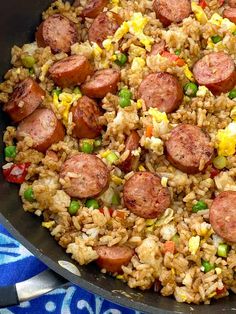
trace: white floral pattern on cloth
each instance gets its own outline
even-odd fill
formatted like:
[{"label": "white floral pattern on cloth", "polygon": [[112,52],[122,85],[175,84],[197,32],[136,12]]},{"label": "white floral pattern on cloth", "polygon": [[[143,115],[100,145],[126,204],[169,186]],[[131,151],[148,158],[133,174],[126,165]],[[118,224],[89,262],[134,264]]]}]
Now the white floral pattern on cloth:
[{"label": "white floral pattern on cloth", "polygon": [[[140,312],[131,310],[112,303],[88,292],[79,287],[73,285],[66,289],[62,288],[58,289],[36,299],[22,303],[18,306],[8,308],[0,309],[0,314],[72,314],[76,313],[89,314],[141,314]],[[0,225],[0,286],[13,284],[33,276],[46,269],[46,266],[37,259],[25,248],[19,243]]]}]

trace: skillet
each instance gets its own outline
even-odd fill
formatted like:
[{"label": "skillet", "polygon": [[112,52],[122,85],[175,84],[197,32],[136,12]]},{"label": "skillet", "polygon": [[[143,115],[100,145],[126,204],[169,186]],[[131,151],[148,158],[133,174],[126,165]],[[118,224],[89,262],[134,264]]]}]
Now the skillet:
[{"label": "skillet", "polygon": [[[0,287],[0,307],[15,304],[19,300],[26,300],[64,284],[68,281],[72,282],[93,293],[97,294],[118,304],[138,310],[145,313],[155,313],[159,314],[170,313],[210,313],[227,313],[236,311],[236,296],[232,295],[226,298],[216,301],[209,306],[205,305],[191,305],[177,303],[174,299],[163,297],[151,291],[144,292],[131,289],[120,281],[116,280],[109,276],[101,274],[98,268],[93,265],[81,267],[72,260],[50,235],[46,229],[41,227],[41,220],[37,217],[29,213],[24,213],[18,193],[18,186],[7,183],[4,179],[0,170],[0,221],[16,239],[20,242],[37,257],[48,266],[50,270],[18,286],[6,287]],[[40,22],[41,14],[50,4],[52,0],[8,0],[1,2],[0,25],[0,76],[1,78],[10,66],[10,55],[11,47],[15,44],[20,45],[34,40],[34,33]],[[0,109],[0,147],[1,151],[0,156],[0,166],[2,167],[4,161],[2,136],[7,125],[10,125],[10,121]],[[74,264],[78,268],[81,275],[79,276],[61,267],[58,261],[66,261]],[[19,287],[21,292],[21,299],[17,294]],[[35,289],[31,289],[32,282]]]}]

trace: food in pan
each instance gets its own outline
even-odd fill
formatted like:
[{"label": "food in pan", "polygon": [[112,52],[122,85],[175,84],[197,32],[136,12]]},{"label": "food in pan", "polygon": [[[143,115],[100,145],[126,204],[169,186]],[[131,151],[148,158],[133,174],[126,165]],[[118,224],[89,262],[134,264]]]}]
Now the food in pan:
[{"label": "food in pan", "polygon": [[236,290],[236,158],[235,154],[236,140],[236,1],[205,0],[195,1],[156,0],[152,1],[106,0],[75,1],[72,5],[59,0],[52,3],[50,8],[42,14],[43,20],[35,32],[35,42],[12,48],[12,68],[6,73],[4,81],[0,85],[0,99],[2,107],[13,123],[7,127],[4,135],[6,163],[3,167],[3,173],[7,182],[20,184],[20,193],[25,211],[32,212],[43,219],[42,224],[68,253],[81,265],[93,262],[101,271],[127,283],[131,288],[152,289],[164,296],[174,296],[178,302],[197,303],[209,303],[213,299],[224,297]]}]

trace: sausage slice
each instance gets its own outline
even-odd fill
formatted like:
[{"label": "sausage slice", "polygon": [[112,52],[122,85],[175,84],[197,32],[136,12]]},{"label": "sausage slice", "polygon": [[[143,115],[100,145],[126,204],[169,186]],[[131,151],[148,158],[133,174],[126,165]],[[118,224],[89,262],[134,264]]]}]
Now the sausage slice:
[{"label": "sausage slice", "polygon": [[92,66],[86,57],[81,55],[75,55],[68,57],[57,62],[52,65],[49,70],[49,73],[51,77],[55,84],[63,88],[66,87],[70,87],[75,85],[79,85],[85,81],[87,77],[93,73],[93,68]]},{"label": "sausage slice", "polygon": [[178,0],[180,1],[172,0],[155,0],[153,4],[153,10],[155,11],[157,18],[161,21],[163,25],[167,27],[168,26],[172,23],[178,23],[189,16],[191,13],[191,2],[188,0]]},{"label": "sausage slice", "polygon": [[120,164],[119,167],[125,172],[135,171],[137,167],[139,157],[134,156],[132,155],[132,151],[138,149],[139,145],[140,137],[137,131],[132,131],[128,137],[126,141],[125,147],[125,151],[128,150],[129,150],[129,154],[125,161]]},{"label": "sausage slice", "polygon": [[136,172],[130,179],[125,182],[123,195],[124,201],[125,206],[133,213],[140,217],[147,219],[151,218],[151,219],[160,217],[164,212],[170,205],[171,201],[170,194],[168,188],[164,188],[161,184],[161,180],[159,176],[148,172]]},{"label": "sausage slice", "polygon": [[31,78],[27,78],[19,84],[18,84],[13,93],[9,101],[3,106],[3,110],[7,113],[14,122],[18,122],[22,120],[31,114],[42,102],[45,95],[45,91]]},{"label": "sausage slice", "polygon": [[118,82],[120,81],[120,72],[116,70],[112,69],[103,69],[95,72],[91,79],[83,84],[82,83],[81,89],[82,93],[92,98],[103,98],[105,97],[107,93],[116,93],[117,89]]},{"label": "sausage slice", "polygon": [[32,114],[23,120],[19,125],[17,129],[17,135],[16,133],[17,140],[21,140],[27,136],[33,139],[33,148],[41,152],[45,152],[51,145],[60,141],[64,138],[65,134],[63,125],[57,118],[53,111],[48,109],[39,109],[35,110]]},{"label": "sausage slice", "polygon": [[101,114],[101,112],[96,102],[86,96],[84,96],[78,100],[77,105],[72,108],[72,113],[73,121],[75,124],[73,131],[73,134],[77,137],[81,139],[82,138],[87,138],[91,139],[95,138],[100,135],[102,128],[99,124],[99,123],[98,119]]},{"label": "sausage slice", "polygon": [[122,23],[122,21],[121,17],[117,14],[113,12],[103,12],[98,15],[93,22],[88,32],[88,37],[90,42],[92,42],[96,43],[102,48],[103,48],[102,43],[108,36],[113,36],[116,31]]},{"label": "sausage slice", "polygon": [[164,52],[165,50],[166,42],[163,40],[159,41],[161,42],[156,43],[153,45],[151,50],[149,54],[147,55],[150,56],[157,56],[155,55],[160,54]]},{"label": "sausage slice", "polygon": [[82,12],[82,16],[85,17],[91,18],[93,19],[97,17],[99,13],[103,11],[104,7],[108,4],[108,0],[89,0]]},{"label": "sausage slice", "polygon": [[214,149],[210,145],[210,140],[209,136],[205,133],[198,127],[193,125],[185,124],[181,124],[174,128],[171,133],[169,140],[167,140],[166,145],[167,158],[170,162],[173,165],[180,170],[189,174],[194,174],[199,172],[206,168],[209,163],[210,163],[213,156]]},{"label": "sausage slice", "polygon": [[236,8],[236,0],[228,0],[228,5],[232,8]]},{"label": "sausage slice", "polygon": [[39,47],[44,47],[49,46],[53,53],[65,52],[66,53],[70,52],[71,46],[77,42],[77,30],[75,24],[65,17],[59,14],[55,14],[50,16],[44,21],[40,25],[36,33],[36,40]]},{"label": "sausage slice", "polygon": [[199,85],[205,85],[209,89],[215,94],[225,93],[229,91],[233,88],[236,83],[236,74],[235,65],[233,59],[227,54],[223,52],[214,52],[205,56],[201,59],[194,65],[193,72],[195,78]]},{"label": "sausage slice", "polygon": [[236,23],[236,6],[234,7],[228,8],[224,10],[223,15],[223,17],[229,19],[231,22]]},{"label": "sausage slice", "polygon": [[122,272],[122,268],[120,267],[128,265],[131,259],[134,254],[134,250],[126,246],[114,246],[110,247],[106,246],[98,246],[94,248],[99,256],[99,257],[96,261],[98,265],[101,269],[104,268],[109,272],[113,273],[118,272],[118,273]]},{"label": "sausage slice", "polygon": [[109,179],[109,172],[107,167],[100,158],[94,155],[80,153],[68,159],[62,166],[60,173],[60,178],[69,180],[70,184],[66,187],[64,187],[65,192],[72,197],[81,198],[93,197],[96,196],[102,192],[107,188]]},{"label": "sausage slice", "polygon": [[210,216],[209,216],[212,227],[216,233],[218,235],[227,241],[232,242],[236,242],[236,191],[224,191],[219,194],[214,200],[210,208]]},{"label": "sausage slice", "polygon": [[180,83],[176,77],[168,73],[162,72],[157,73],[149,74],[142,82],[139,87],[138,92],[139,98],[144,99],[145,103],[148,108],[152,107],[164,112],[170,113],[178,109],[178,108],[182,102],[184,96],[182,87]]}]

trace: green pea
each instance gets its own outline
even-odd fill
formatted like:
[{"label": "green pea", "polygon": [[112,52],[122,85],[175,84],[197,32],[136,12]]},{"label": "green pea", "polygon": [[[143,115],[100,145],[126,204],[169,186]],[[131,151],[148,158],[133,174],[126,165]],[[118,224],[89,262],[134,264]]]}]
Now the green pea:
[{"label": "green pea", "polygon": [[88,208],[97,209],[99,208],[99,204],[98,204],[97,200],[93,199],[89,199],[85,202],[85,206]]},{"label": "green pea", "polygon": [[211,37],[212,42],[215,44],[220,43],[218,42],[222,41],[223,38],[222,37],[218,35],[215,35]]},{"label": "green pea", "polygon": [[24,67],[28,68],[32,68],[34,66],[35,62],[35,60],[33,56],[29,55],[25,55],[21,56],[21,58],[22,62],[24,66]]},{"label": "green pea", "polygon": [[204,261],[203,259],[202,264],[203,268],[204,266],[204,272],[206,273],[214,269],[215,267],[215,265],[214,264],[210,264],[208,261]]},{"label": "green pea", "polygon": [[107,155],[106,160],[107,160],[109,164],[114,164],[119,158],[116,154],[115,152],[111,152]]},{"label": "green pea", "polygon": [[175,55],[179,56],[181,53],[181,49],[176,49],[175,51]]},{"label": "green pea", "polygon": [[226,157],[222,156],[217,156],[215,159],[214,157],[213,164],[215,168],[220,170],[226,167],[227,163],[227,161]]},{"label": "green pea", "polygon": [[68,209],[68,210],[71,215],[75,215],[78,211],[78,209],[79,209],[81,205],[79,201],[73,200],[72,200]]},{"label": "green pea", "polygon": [[126,64],[124,63],[126,63],[128,59],[126,55],[122,53],[117,53],[116,55],[116,59],[115,63],[121,67],[122,66]]},{"label": "green pea", "polygon": [[35,200],[33,190],[31,187],[29,188],[24,191],[24,197],[27,201],[32,202]]},{"label": "green pea", "polygon": [[121,97],[119,100],[119,105],[121,108],[125,108],[129,106],[130,106],[131,102],[130,99]]},{"label": "green pea", "polygon": [[198,89],[198,86],[194,83],[190,82],[188,83],[184,86],[184,90],[185,94],[186,95],[190,97],[195,97],[197,93]]},{"label": "green pea", "polygon": [[194,206],[193,204],[192,211],[193,213],[197,213],[198,211],[207,209],[208,208],[207,204],[203,201],[198,201]]},{"label": "green pea", "polygon": [[228,96],[232,101],[235,97],[236,99],[236,89],[234,89],[230,91],[228,95]]},{"label": "green pea", "polygon": [[217,251],[217,255],[221,257],[227,257],[229,250],[229,246],[226,244],[219,244]]},{"label": "green pea", "polygon": [[56,88],[52,90],[52,93],[53,95],[56,94],[58,98],[62,91],[59,87],[56,87]]},{"label": "green pea", "polygon": [[81,143],[81,151],[85,153],[90,154],[92,153],[94,148],[94,144],[92,140],[83,140]]},{"label": "green pea", "polygon": [[5,157],[8,158],[15,158],[16,156],[16,146],[6,146],[4,152],[5,150]]},{"label": "green pea", "polygon": [[132,97],[132,92],[126,88],[122,88],[124,89],[121,89],[119,93],[119,97],[124,98],[131,99]]}]

